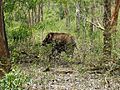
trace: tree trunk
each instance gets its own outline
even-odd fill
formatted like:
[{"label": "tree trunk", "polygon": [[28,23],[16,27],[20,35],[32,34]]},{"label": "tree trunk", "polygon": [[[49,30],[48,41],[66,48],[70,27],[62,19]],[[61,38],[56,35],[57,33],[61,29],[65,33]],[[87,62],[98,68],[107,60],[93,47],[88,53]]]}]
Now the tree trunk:
[{"label": "tree trunk", "polygon": [[28,18],[29,28],[31,25],[31,17],[30,10],[28,10]]},{"label": "tree trunk", "polygon": [[78,2],[80,1],[76,2],[76,29],[79,34],[80,28],[80,2]]},{"label": "tree trunk", "polygon": [[105,29],[103,33],[104,39],[103,38],[104,43],[103,50],[103,54],[104,58],[103,58],[106,62],[106,60],[110,60],[111,58],[112,42],[110,30],[110,26],[111,12],[111,0],[104,0],[104,15],[103,24]]},{"label": "tree trunk", "polygon": [[68,5],[66,5],[65,10],[66,23],[66,26],[67,30],[70,30],[70,14]]},{"label": "tree trunk", "polygon": [[34,25],[34,10],[32,8],[31,13],[31,25]]},{"label": "tree trunk", "polygon": [[38,22],[42,21],[40,20],[41,18],[40,19],[41,15],[41,10],[40,6],[41,8],[41,3],[39,3],[38,8]]},{"label": "tree trunk", "polygon": [[40,13],[41,11],[40,16],[42,22],[43,20],[43,0],[41,0],[40,9]]},{"label": "tree trunk", "polygon": [[[112,14],[111,21],[111,33],[115,32],[113,36],[113,42],[114,40],[113,46],[115,50],[116,48],[117,41],[116,38],[117,25],[118,17],[120,6],[120,0],[115,0],[115,7]],[[117,55],[114,55],[114,59],[118,58],[117,57]]]},{"label": "tree trunk", "polygon": [[36,23],[38,23],[38,17],[39,19],[38,15],[38,11],[39,5],[37,3],[36,8]]},{"label": "tree trunk", "polygon": [[34,22],[36,25],[37,21],[37,7],[35,5],[34,12]]},{"label": "tree trunk", "polygon": [[60,1],[59,10],[59,14],[61,21],[64,17],[64,11],[62,3]]},{"label": "tree trunk", "polygon": [[117,23],[118,17],[118,16],[120,5],[120,0],[115,0],[115,7],[113,13],[112,12],[111,23],[110,24],[112,28],[110,29],[112,29],[111,32],[117,31],[116,30]]},{"label": "tree trunk", "polygon": [[2,7],[2,0],[0,2],[0,57],[9,57],[9,53],[8,46],[7,39],[5,31],[5,27],[4,18]]},{"label": "tree trunk", "polygon": [[82,42],[83,48],[82,47],[83,53],[83,61],[87,60],[86,59],[86,54],[87,56],[86,51],[87,50],[86,47],[87,49],[86,42],[86,15],[84,15],[84,17],[82,19],[83,24],[82,25],[82,31],[83,29],[82,36],[83,34],[82,38]]},{"label": "tree trunk", "polygon": [[93,53],[94,49],[93,51],[94,48],[94,30],[95,28],[93,24],[91,24],[94,23],[95,21],[94,17],[95,19],[95,5],[94,1],[91,7],[91,21],[93,23],[91,23],[90,24],[90,46],[91,44],[90,48]]}]

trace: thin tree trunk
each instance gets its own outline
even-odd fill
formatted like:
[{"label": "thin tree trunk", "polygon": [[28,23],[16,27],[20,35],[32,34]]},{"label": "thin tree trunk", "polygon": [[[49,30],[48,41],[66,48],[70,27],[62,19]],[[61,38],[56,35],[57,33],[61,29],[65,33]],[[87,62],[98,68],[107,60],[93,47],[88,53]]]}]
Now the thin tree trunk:
[{"label": "thin tree trunk", "polygon": [[62,2],[60,2],[59,9],[59,14],[61,21],[64,17],[64,11],[63,7]]},{"label": "thin tree trunk", "polygon": [[76,2],[76,29],[79,34],[80,28],[80,2],[78,2],[80,1]]},{"label": "thin tree trunk", "polygon": [[103,37],[104,44],[103,49],[103,53],[104,59],[105,61],[111,59],[111,54],[112,46],[112,42],[110,30],[110,26],[111,12],[111,0],[104,0],[104,15],[103,24],[105,29],[103,33],[104,39]]},{"label": "thin tree trunk", "polygon": [[90,25],[90,42],[91,48],[90,46],[92,53],[94,50],[93,51],[94,48],[94,30],[95,28],[93,24],[92,23],[96,22],[95,21],[94,17],[95,19],[95,6],[94,1],[91,7],[91,22],[92,22]]},{"label": "thin tree trunk", "polygon": [[115,7],[113,13],[112,12],[111,23],[110,24],[112,28],[111,28],[113,33],[115,30],[116,32],[116,29],[118,17],[120,6],[120,0],[115,0]]},{"label": "thin tree trunk", "polygon": [[41,0],[40,9],[41,13],[40,17],[41,15],[41,21],[43,21],[43,0]]},{"label": "thin tree trunk", "polygon": [[34,12],[34,22],[36,25],[37,21],[37,7],[35,5]]},{"label": "thin tree trunk", "polygon": [[70,14],[68,5],[66,5],[65,10],[66,23],[66,26],[67,30],[70,30]]},{"label": "thin tree trunk", "polygon": [[39,3],[38,8],[38,22],[42,21],[40,20],[41,18],[40,19],[41,15],[41,3]]},{"label": "thin tree trunk", "polygon": [[38,17],[39,19],[38,15],[38,11],[39,5],[37,3],[36,8],[36,23],[38,23]]},{"label": "thin tree trunk", "polygon": [[83,47],[82,45],[83,55],[83,62],[86,58],[86,47],[87,49],[86,42],[86,17],[85,15],[82,19],[83,22],[82,27],[83,32],[82,33],[83,37],[82,35],[82,43]]},{"label": "thin tree trunk", "polygon": [[[115,32],[113,36],[114,46],[113,46],[115,50],[116,48],[117,41],[116,38],[117,25],[118,17],[120,6],[120,0],[115,0],[115,7],[113,11],[111,19],[111,24],[110,22],[111,26],[111,33]],[[114,55],[114,59],[118,58],[116,56],[116,55]]]},{"label": "thin tree trunk", "polygon": [[0,2],[0,57],[9,57],[9,53],[8,46],[7,39],[5,31],[5,27],[4,18],[2,7],[2,0]]},{"label": "thin tree trunk", "polygon": [[30,10],[28,10],[28,18],[29,28],[31,25],[31,17]]},{"label": "thin tree trunk", "polygon": [[31,13],[31,25],[34,25],[34,10],[32,8]]}]

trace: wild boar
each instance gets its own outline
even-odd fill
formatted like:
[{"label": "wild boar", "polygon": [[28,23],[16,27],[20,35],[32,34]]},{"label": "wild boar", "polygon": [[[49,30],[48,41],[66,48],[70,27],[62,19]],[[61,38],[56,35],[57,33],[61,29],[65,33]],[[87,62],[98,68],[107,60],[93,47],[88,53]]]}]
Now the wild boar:
[{"label": "wild boar", "polygon": [[50,32],[52,33],[48,33],[48,34],[42,42],[42,46],[47,46],[48,44],[52,44],[52,49],[51,54],[53,57],[58,55],[62,52],[64,52],[68,55],[66,56],[73,56],[74,50],[76,46],[75,38],[71,35],[66,33],[56,33]]}]

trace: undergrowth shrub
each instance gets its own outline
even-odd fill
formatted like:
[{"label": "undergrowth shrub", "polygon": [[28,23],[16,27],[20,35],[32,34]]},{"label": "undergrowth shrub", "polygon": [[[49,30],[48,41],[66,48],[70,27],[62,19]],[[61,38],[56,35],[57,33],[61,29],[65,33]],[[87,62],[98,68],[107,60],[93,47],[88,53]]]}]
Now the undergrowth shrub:
[{"label": "undergrowth shrub", "polygon": [[22,85],[30,81],[30,78],[26,76],[22,73],[21,74],[20,70],[16,69],[18,70],[13,70],[9,73],[5,75],[5,77],[1,80],[0,81],[0,90],[23,90],[23,89]]},{"label": "undergrowth shrub", "polygon": [[16,23],[14,27],[11,26],[10,28],[6,28],[8,29],[7,33],[9,38],[7,39],[17,41],[26,39],[29,35],[30,37],[32,33],[31,30],[30,31],[28,25],[19,23],[17,23],[17,25]]}]

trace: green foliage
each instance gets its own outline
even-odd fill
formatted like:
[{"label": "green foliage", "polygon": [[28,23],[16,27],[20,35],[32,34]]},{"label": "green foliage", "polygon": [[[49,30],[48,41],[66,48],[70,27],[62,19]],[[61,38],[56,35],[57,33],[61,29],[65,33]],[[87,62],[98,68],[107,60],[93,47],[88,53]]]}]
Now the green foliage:
[{"label": "green foliage", "polygon": [[42,56],[49,56],[51,54],[52,48],[52,44],[47,44],[49,45],[45,46],[42,47],[40,52]]},{"label": "green foliage", "polygon": [[[9,43],[12,46],[14,44],[16,45],[19,41],[24,40],[29,37],[32,41],[32,43],[31,45],[37,45],[39,46],[33,46],[36,48],[31,47],[31,48],[28,53],[28,54],[31,52],[39,53],[40,50],[40,58],[44,60],[45,59],[41,57],[48,56],[51,52],[51,46],[49,45],[46,47],[41,47],[38,45],[42,43],[41,42],[47,33],[52,32],[63,32],[68,33],[74,36],[75,36],[77,44],[77,45],[80,50],[77,50],[77,52],[80,52],[76,55],[83,57],[86,55],[86,63],[88,63],[87,61],[92,61],[93,59],[93,62],[102,56],[103,40],[102,31],[95,27],[93,32],[91,32],[90,27],[90,23],[85,21],[87,19],[91,20],[92,15],[90,6],[91,7],[93,4],[93,2],[96,6],[95,7],[95,21],[97,17],[98,18],[100,22],[101,25],[103,18],[103,11],[101,8],[103,3],[104,2],[99,0],[94,2],[92,1],[94,0],[49,0],[50,4],[50,8],[49,6],[45,6],[48,4],[48,0],[17,0],[9,1],[11,0],[6,0],[4,7],[5,14],[5,19],[6,27]],[[34,9],[39,3],[43,3],[44,9],[43,8],[44,13],[43,15],[44,20],[29,28],[27,20],[28,20],[28,17],[26,17],[28,10]],[[76,31],[76,2],[79,2],[80,4],[80,17],[81,15],[80,24],[80,32]],[[60,13],[63,14],[66,12],[64,11],[66,7],[69,8],[70,23],[69,30],[66,29],[66,17],[62,18],[64,19],[59,19]],[[11,50],[13,50],[13,52],[12,61],[15,62],[17,61],[20,55],[17,51],[16,48]],[[63,60],[70,62],[74,61],[74,59],[69,59],[63,52]],[[119,51],[119,39],[120,41],[119,34],[120,32],[118,32],[116,37],[118,38],[117,43],[117,48]],[[117,53],[117,57],[120,52],[116,51],[114,52]],[[60,9],[60,4],[62,4],[62,9]],[[93,50],[93,52],[90,51],[91,47]],[[29,44],[28,46],[29,48],[31,46]],[[17,42],[12,41],[14,40],[17,41]],[[90,45],[93,45],[92,48]],[[27,46],[26,44],[26,46],[23,47],[28,47]],[[97,23],[97,21],[94,22]],[[18,47],[21,48],[23,48],[22,47]],[[27,43],[29,42],[24,42]],[[85,23],[85,27],[84,25]],[[92,40],[92,44],[91,43]]]},{"label": "green foliage", "polygon": [[27,37],[31,35],[32,32],[31,31],[28,27],[28,26],[21,24],[18,23],[15,28],[15,25],[13,28],[12,27],[10,31],[8,31],[9,33],[8,34],[10,39],[13,39],[14,41],[23,40],[27,38]]},{"label": "green foliage", "polygon": [[16,63],[17,61],[18,63],[19,57],[20,54],[16,51],[15,47],[12,51],[11,59],[11,63]]},{"label": "green foliage", "polygon": [[14,9],[15,4],[15,0],[9,1],[11,0],[5,0],[4,9],[5,7],[5,12],[12,12]]},{"label": "green foliage", "polygon": [[55,11],[54,11],[50,9],[51,10],[45,10],[45,12],[44,16],[46,20],[44,20],[44,21],[37,24],[37,26],[36,24],[34,28],[37,30],[41,31],[43,30],[50,29],[48,30],[53,30],[58,27],[56,26],[59,20],[58,13],[58,9]]},{"label": "green foliage", "polygon": [[36,5],[38,2],[38,1],[41,2],[38,0],[28,0],[26,1],[28,8],[29,9],[33,9]]},{"label": "green foliage", "polygon": [[28,77],[23,74],[17,69],[18,70],[12,70],[10,73],[6,74],[6,76],[1,80],[0,81],[0,90],[23,90],[22,85],[27,82],[31,81],[30,80]]}]

